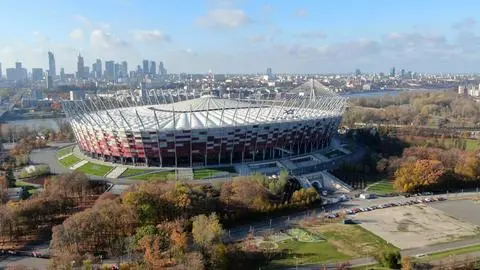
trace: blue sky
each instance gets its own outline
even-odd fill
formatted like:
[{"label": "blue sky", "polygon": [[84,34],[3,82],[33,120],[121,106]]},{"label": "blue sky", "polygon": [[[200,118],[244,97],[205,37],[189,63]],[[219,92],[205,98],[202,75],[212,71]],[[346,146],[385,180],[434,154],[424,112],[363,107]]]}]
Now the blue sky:
[{"label": "blue sky", "polygon": [[156,1],[116,0],[84,1],[71,0],[66,1],[0,0],[0,23],[1,27],[0,58],[3,68],[13,66],[15,61],[21,61],[28,67],[47,67],[47,53],[50,49],[55,53],[58,67],[63,66],[67,72],[73,72],[76,65],[76,56],[80,51],[89,65],[97,58],[104,60],[128,61],[129,69],[133,69],[144,59],[163,61],[170,72],[206,72],[211,69],[214,73],[263,72],[270,66],[276,72],[320,73],[333,72],[351,72],[356,68],[369,72],[387,71],[391,66],[422,72],[480,72],[480,37],[477,12],[480,7],[480,1],[404,0],[400,1],[360,0],[298,0],[292,1],[210,0]]}]

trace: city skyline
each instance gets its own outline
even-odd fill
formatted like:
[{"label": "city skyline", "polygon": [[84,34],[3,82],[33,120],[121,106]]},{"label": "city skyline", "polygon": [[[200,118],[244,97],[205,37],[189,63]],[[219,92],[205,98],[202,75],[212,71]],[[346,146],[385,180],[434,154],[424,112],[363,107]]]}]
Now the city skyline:
[{"label": "city skyline", "polygon": [[[11,67],[21,61],[25,67],[49,69],[47,54],[49,50],[55,54],[56,70],[64,67],[66,73],[75,73],[77,69],[77,57],[79,52],[84,58],[86,68],[100,58],[104,62],[111,60],[117,62],[128,61],[131,70],[144,59],[168,62],[169,72],[205,73],[211,70],[216,73],[248,73],[263,72],[267,66],[279,73],[316,73],[353,72],[357,67],[366,72],[384,72],[392,66],[423,72],[477,72],[480,49],[477,45],[480,37],[477,20],[472,12],[480,3],[465,0],[455,6],[430,0],[419,2],[343,1],[339,2],[301,1],[278,3],[271,1],[234,1],[230,0],[184,1],[180,3],[152,3],[141,1],[113,0],[97,3],[74,1],[67,3],[55,0],[47,2],[34,9],[28,8],[30,1],[15,1],[0,10],[0,22],[4,27],[4,34],[0,43],[0,62],[3,68]],[[19,17],[18,10],[23,12]]]}]

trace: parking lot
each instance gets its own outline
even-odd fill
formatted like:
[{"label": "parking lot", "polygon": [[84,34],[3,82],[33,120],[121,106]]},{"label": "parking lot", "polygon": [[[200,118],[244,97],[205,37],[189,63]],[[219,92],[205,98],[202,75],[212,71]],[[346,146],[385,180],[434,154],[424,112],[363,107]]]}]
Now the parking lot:
[{"label": "parking lot", "polygon": [[480,202],[475,202],[471,200],[451,200],[447,202],[440,202],[432,204],[431,206],[446,213],[446,214],[458,219],[475,224],[480,226]]},{"label": "parking lot", "polygon": [[378,209],[374,211],[360,212],[356,215],[355,220],[359,221],[361,226],[396,246],[402,249],[416,248],[439,243],[459,240],[468,236],[475,236],[478,232],[478,226],[449,216],[444,212],[426,204],[420,203],[399,207]]}]

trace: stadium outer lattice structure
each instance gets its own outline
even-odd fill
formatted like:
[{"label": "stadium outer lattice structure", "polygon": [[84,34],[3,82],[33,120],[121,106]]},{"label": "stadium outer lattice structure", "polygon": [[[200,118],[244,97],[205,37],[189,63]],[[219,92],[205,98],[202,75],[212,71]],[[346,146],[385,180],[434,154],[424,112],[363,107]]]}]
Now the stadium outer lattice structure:
[{"label": "stadium outer lattice structure", "polygon": [[155,98],[149,98],[140,102],[124,101],[117,99],[96,97],[86,101],[64,101],[63,106],[74,132],[79,147],[86,155],[114,163],[166,167],[196,167],[222,165],[267,160],[299,155],[317,151],[329,146],[332,136],[336,132],[346,105],[346,98],[336,95],[324,95],[313,98],[297,97],[279,100],[256,100],[222,99],[210,95],[174,102],[178,97],[164,95],[160,97],[155,94]]}]

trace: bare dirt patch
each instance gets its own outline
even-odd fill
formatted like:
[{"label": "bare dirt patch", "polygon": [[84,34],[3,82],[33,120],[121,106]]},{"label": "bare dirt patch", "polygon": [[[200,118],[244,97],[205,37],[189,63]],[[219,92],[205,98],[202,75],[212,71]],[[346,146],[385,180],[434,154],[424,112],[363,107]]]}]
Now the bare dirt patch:
[{"label": "bare dirt patch", "polygon": [[361,222],[361,226],[401,249],[415,248],[438,243],[457,240],[467,236],[472,236],[478,234],[478,226],[450,217],[444,212],[428,206],[419,205],[410,206],[381,209],[370,212],[366,212],[357,214],[357,219]]}]

